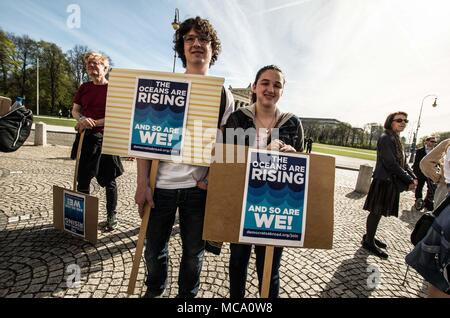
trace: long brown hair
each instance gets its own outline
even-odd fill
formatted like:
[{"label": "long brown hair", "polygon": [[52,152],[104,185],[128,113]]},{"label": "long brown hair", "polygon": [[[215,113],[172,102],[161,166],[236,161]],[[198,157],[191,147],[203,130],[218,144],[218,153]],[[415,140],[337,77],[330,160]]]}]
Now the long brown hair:
[{"label": "long brown hair", "polygon": [[404,167],[405,162],[405,158],[403,146],[401,142],[399,134],[395,133],[392,128],[392,124],[394,120],[395,116],[400,115],[407,117],[408,116],[407,112],[400,111],[389,114],[384,123],[385,133],[393,137],[395,141],[396,151],[396,156],[397,160],[402,167]]}]

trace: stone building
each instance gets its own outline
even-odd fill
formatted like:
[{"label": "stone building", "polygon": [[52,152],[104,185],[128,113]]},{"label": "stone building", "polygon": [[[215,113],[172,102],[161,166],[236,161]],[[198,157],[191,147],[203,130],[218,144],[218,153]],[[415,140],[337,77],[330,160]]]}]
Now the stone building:
[{"label": "stone building", "polygon": [[235,101],[235,108],[236,110],[241,107],[249,106],[251,103],[251,84],[246,88],[233,88],[229,85],[229,89],[232,93]]}]

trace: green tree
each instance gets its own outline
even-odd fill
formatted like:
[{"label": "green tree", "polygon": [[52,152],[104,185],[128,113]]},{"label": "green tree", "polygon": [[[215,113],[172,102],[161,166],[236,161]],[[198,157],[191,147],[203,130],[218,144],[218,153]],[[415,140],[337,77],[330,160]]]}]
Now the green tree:
[{"label": "green tree", "polygon": [[70,66],[71,74],[74,79],[75,88],[77,89],[82,83],[88,81],[88,75],[85,66],[84,60],[84,56],[89,50],[87,46],[75,45],[74,48],[70,49],[66,54]]},{"label": "green tree", "polygon": [[0,73],[1,71],[0,78],[0,95],[9,95],[9,78],[12,72],[18,65],[14,59],[14,55],[16,50],[16,48],[13,42],[4,31],[0,29]]},{"label": "green tree", "polygon": [[70,70],[70,66],[65,55],[59,47],[53,43],[42,41],[39,44],[41,51],[41,62],[42,70],[41,75],[42,87],[47,93],[42,94],[43,100],[46,104],[42,109],[46,109],[48,113],[55,114],[58,109],[66,109],[71,106],[71,100],[75,91],[75,87]]},{"label": "green tree", "polygon": [[26,86],[28,73],[29,68],[35,65],[36,59],[37,47],[38,49],[37,43],[26,35],[21,36],[12,36],[12,40],[16,47],[16,53],[14,58],[18,66],[15,72],[16,77],[18,86],[17,88],[16,95],[22,96],[26,96],[30,93],[33,88]]}]

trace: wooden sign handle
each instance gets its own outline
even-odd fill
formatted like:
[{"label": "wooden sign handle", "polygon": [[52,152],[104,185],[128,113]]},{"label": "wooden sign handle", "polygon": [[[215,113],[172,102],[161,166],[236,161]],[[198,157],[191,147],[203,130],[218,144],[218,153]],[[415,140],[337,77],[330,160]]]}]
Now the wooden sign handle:
[{"label": "wooden sign handle", "polygon": [[73,191],[76,192],[77,190],[77,180],[79,165],[79,163],[82,147],[84,139],[85,131],[84,129],[82,133],[81,133],[78,145],[76,159],[75,171],[74,175],[73,186]]},{"label": "wooden sign handle", "polygon": [[271,279],[272,267],[274,251],[274,247],[272,246],[266,246],[265,251],[265,258],[264,265],[263,280],[261,290],[261,295],[260,293],[261,298],[268,298],[269,296],[270,284]]},{"label": "wooden sign handle", "polygon": [[[139,271],[139,266],[142,255],[143,248],[145,239],[151,210],[149,205],[145,203],[144,210],[144,215],[142,219],[139,234],[136,250],[133,261],[133,265],[130,277],[127,293],[130,295],[134,294],[138,271]],[[153,193],[156,185],[157,172],[159,164],[159,160],[152,160],[152,164],[150,174],[150,187]]]}]

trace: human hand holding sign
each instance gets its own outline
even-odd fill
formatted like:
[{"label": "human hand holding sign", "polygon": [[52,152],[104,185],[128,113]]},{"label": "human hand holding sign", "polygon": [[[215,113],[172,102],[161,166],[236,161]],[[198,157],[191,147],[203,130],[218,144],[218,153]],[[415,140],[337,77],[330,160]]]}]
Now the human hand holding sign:
[{"label": "human hand holding sign", "polygon": [[149,204],[150,208],[154,208],[154,204],[152,192],[150,186],[140,185],[138,184],[136,189],[135,196],[135,203],[138,204],[138,211],[141,218],[143,218],[144,214],[144,207],[146,202]]},{"label": "human hand holding sign", "polygon": [[269,144],[267,148],[268,150],[284,152],[296,152],[295,148],[294,148],[291,146],[278,139],[275,139]]}]

